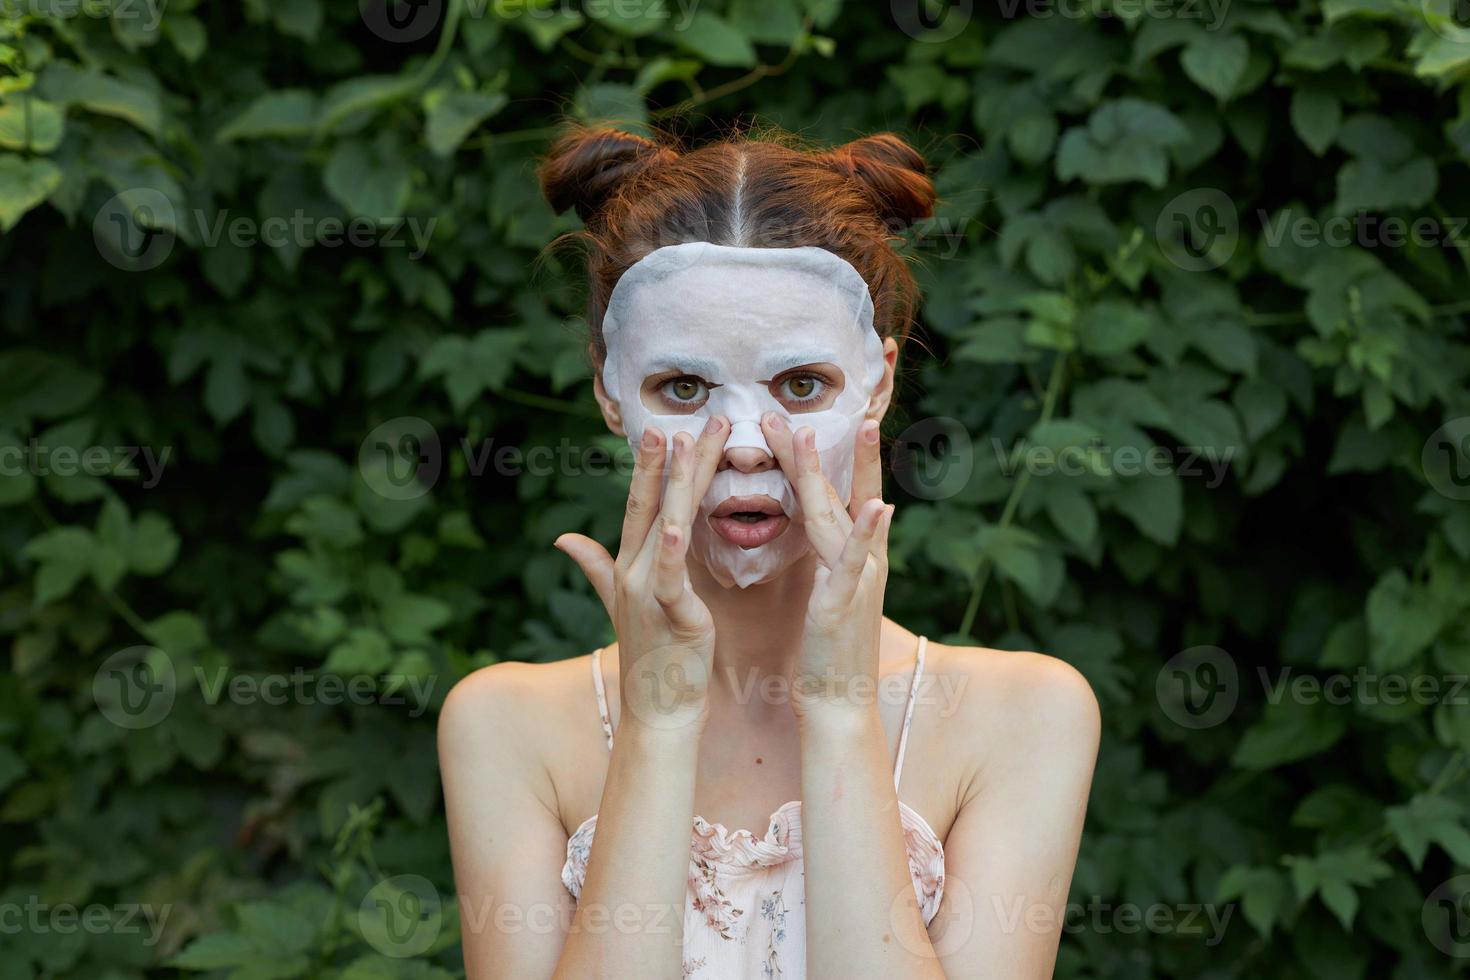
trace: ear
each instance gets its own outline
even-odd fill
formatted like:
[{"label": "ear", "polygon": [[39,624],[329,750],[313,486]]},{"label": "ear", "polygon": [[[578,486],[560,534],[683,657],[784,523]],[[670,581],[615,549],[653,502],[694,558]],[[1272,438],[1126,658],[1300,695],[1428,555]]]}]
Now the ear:
[{"label": "ear", "polygon": [[890,405],[894,389],[894,384],[898,354],[898,346],[896,340],[890,337],[883,341],[884,361],[884,371],[882,377],[870,398],[865,417],[881,421]]},{"label": "ear", "polygon": [[594,394],[606,424],[612,433],[619,436],[626,437],[626,433],[623,426],[619,404],[608,395],[603,383],[600,365],[594,376]]}]

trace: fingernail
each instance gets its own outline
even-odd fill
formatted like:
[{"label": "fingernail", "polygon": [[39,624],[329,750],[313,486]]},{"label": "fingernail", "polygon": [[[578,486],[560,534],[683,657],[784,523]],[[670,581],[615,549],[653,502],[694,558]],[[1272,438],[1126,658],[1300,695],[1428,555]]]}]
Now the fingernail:
[{"label": "fingernail", "polygon": [[864,440],[869,444],[874,444],[878,442],[879,438],[879,426],[877,422],[871,420],[864,425]]},{"label": "fingernail", "polygon": [[663,534],[663,540],[666,545],[672,546],[677,544],[679,539],[679,532],[677,528],[672,526],[664,529]]},{"label": "fingernail", "polygon": [[815,449],[815,434],[814,430],[808,427],[803,429],[801,435],[803,444],[807,449]]},{"label": "fingernail", "polygon": [[774,412],[769,412],[766,417],[768,425],[775,431],[786,431],[786,425],[784,420],[781,416]]},{"label": "fingernail", "polygon": [[649,427],[644,430],[640,441],[642,448],[651,450],[657,446],[657,437],[655,429]]},{"label": "fingernail", "polygon": [[707,421],[703,431],[706,434],[714,434],[720,431],[723,426],[723,420],[717,416],[712,416]]}]

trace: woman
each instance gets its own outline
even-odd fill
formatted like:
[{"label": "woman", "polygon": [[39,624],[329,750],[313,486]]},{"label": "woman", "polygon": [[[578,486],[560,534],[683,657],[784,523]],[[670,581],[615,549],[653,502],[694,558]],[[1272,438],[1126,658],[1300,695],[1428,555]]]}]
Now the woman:
[{"label": "woman", "polygon": [[894,135],[873,136],[823,154],[744,137],[688,151],[623,133],[582,129],[561,138],[541,168],[543,192],[558,212],[574,207],[585,221],[596,398],[610,429],[634,443],[637,460],[616,558],[586,536],[564,534],[555,545],[575,561],[606,605],[619,642],[587,657],[544,665],[500,663],[469,676],[451,691],[440,720],[440,752],[469,977],[797,978],[1050,977],[1098,743],[1097,701],[1077,671],[1048,656],[933,644],[882,616],[891,507],[882,503],[878,431],[915,304],[912,277],[891,245],[894,230],[931,213],[935,195],[921,156]]}]

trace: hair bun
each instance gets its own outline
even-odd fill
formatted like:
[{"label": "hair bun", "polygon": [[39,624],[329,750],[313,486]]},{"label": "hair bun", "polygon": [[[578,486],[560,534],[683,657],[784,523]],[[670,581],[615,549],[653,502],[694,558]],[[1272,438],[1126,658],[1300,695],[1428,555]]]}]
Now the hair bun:
[{"label": "hair bun", "polygon": [[557,139],[540,165],[538,172],[542,194],[558,215],[574,207],[584,223],[598,213],[621,185],[658,163],[677,158],[677,151],[653,140],[612,129],[577,126],[570,129]]},{"label": "hair bun", "polygon": [[885,222],[903,227],[933,215],[937,196],[924,159],[921,154],[900,137],[892,133],[880,133],[859,139],[825,154],[828,163],[863,186]]}]

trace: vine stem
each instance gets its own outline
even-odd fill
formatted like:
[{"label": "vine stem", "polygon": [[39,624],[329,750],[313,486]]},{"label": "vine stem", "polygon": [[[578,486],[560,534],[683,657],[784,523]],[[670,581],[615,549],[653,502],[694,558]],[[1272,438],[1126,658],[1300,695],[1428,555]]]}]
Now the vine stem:
[{"label": "vine stem", "polygon": [[[976,576],[958,631],[962,635],[969,635],[973,627],[993,564],[988,555],[983,555]],[[1064,380],[1068,354],[1063,350],[1055,358],[1037,425],[1041,425],[1050,421],[1054,414]],[[1014,520],[1020,501],[1029,485],[1031,474],[1030,469],[1023,467],[1007,500],[997,527],[1003,529],[1009,527]]]},{"label": "vine stem", "polygon": [[651,112],[650,118],[657,120],[672,116],[680,116],[699,106],[747,88],[766,78],[783,74],[793,66],[799,57],[798,48],[803,40],[808,37],[813,24],[809,16],[803,22],[802,27],[783,60],[775,65],[759,64],[744,75],[685,99],[675,105]]}]

